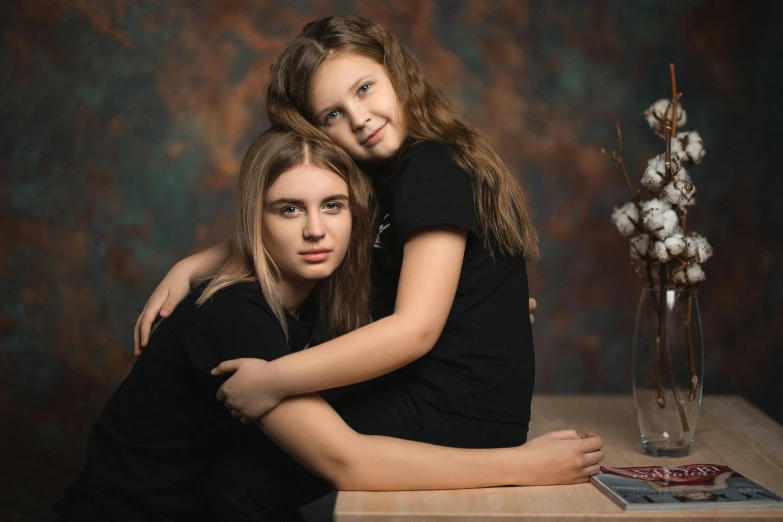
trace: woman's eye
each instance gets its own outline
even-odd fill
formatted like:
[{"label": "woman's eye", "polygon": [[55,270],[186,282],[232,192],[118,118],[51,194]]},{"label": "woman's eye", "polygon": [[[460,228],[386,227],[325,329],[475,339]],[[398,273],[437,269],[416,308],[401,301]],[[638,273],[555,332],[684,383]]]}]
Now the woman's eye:
[{"label": "woman's eye", "polygon": [[359,88],[357,92],[360,94],[364,94],[365,93],[369,90],[370,86],[370,83],[366,83]]},{"label": "woman's eye", "polygon": [[339,111],[335,110],[336,111],[332,111],[326,115],[325,120],[326,123],[330,123],[332,121],[338,116],[339,116]]},{"label": "woman's eye", "polygon": [[324,209],[328,211],[335,211],[340,209],[343,208],[343,204],[336,202],[329,202],[324,205]]},{"label": "woman's eye", "polygon": [[293,206],[288,206],[281,208],[280,213],[284,215],[292,215],[296,214],[297,210],[298,210],[297,207]]}]

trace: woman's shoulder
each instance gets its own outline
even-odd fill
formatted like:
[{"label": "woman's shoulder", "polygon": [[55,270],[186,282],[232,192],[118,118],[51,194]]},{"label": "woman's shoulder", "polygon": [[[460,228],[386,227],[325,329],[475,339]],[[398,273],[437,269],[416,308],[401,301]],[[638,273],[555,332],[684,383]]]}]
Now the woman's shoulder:
[{"label": "woman's shoulder", "polygon": [[[272,314],[271,310],[258,283],[253,281],[242,281],[230,284],[217,290],[205,301],[199,306],[199,310],[205,315],[223,317],[229,321],[238,314],[255,313]],[[209,282],[205,282],[195,290],[198,299],[206,288]]]},{"label": "woman's shoulder", "polygon": [[210,339],[219,339],[230,338],[245,339],[260,335],[268,339],[272,335],[280,337],[284,343],[283,329],[264,296],[257,282],[236,282],[219,289],[211,295],[201,305],[195,305],[194,314],[195,323],[197,330]]}]

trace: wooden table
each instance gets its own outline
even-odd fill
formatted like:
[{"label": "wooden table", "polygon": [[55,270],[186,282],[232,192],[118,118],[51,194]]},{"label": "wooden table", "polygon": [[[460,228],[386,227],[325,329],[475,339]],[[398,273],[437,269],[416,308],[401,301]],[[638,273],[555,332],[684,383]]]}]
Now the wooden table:
[{"label": "wooden table", "polygon": [[[536,395],[532,403],[531,438],[550,431],[572,428],[581,434],[590,430],[600,433],[605,443],[605,466],[679,465],[697,463],[713,463],[727,465],[778,495],[783,497],[783,428],[747,401],[737,396],[705,396],[691,455],[685,458],[656,458],[642,454],[631,395],[602,395],[580,396]],[[646,522],[654,520],[783,520],[783,510],[716,510],[645,513],[625,512],[589,483],[569,486],[511,487],[448,491],[374,492],[339,492],[334,513],[336,522],[489,521],[555,521],[642,520]]]}]

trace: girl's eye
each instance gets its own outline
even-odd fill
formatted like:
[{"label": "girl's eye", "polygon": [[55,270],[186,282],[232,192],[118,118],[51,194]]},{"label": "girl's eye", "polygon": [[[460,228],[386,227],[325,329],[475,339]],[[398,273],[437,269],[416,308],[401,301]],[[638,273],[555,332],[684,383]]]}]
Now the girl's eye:
[{"label": "girl's eye", "polygon": [[324,209],[328,211],[337,211],[343,208],[342,204],[338,202],[329,202],[325,204],[324,205]]},{"label": "girl's eye", "polygon": [[357,92],[360,94],[364,94],[365,93],[369,90],[370,86],[370,83],[366,83],[359,88]]},{"label": "girl's eye", "polygon": [[280,209],[280,213],[283,215],[288,215],[288,216],[296,214],[298,210],[297,207],[293,206],[287,206]]},{"label": "girl's eye", "polygon": [[329,123],[334,120],[338,116],[339,116],[340,111],[334,110],[336,111],[332,111],[326,115],[325,120],[326,123]]}]

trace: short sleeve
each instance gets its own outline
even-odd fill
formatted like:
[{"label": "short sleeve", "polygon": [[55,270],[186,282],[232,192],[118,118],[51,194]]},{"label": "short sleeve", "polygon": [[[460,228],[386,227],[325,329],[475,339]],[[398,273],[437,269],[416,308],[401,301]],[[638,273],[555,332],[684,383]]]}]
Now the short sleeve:
[{"label": "short sleeve", "polygon": [[479,237],[480,228],[476,214],[470,177],[452,159],[449,152],[443,145],[436,142],[425,142],[413,146],[401,161],[393,191],[392,220],[401,244],[413,233],[423,228],[442,226],[452,226],[464,229]]},{"label": "short sleeve", "polygon": [[223,361],[240,358],[257,358],[267,360],[273,360],[286,355],[290,352],[282,327],[263,297],[260,291],[253,289],[252,285],[240,283],[228,287],[217,292],[195,311],[195,322],[188,339],[188,350],[191,361],[199,374],[206,374]]}]

